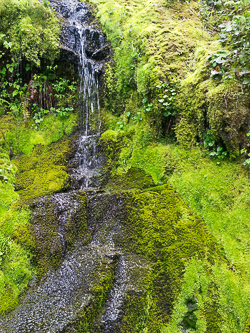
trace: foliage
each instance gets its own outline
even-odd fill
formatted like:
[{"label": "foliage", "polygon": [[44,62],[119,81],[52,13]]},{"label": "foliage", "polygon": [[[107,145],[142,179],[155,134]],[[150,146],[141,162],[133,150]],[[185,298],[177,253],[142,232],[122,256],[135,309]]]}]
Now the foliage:
[{"label": "foliage", "polygon": [[250,82],[249,77],[249,55],[250,49],[249,42],[250,30],[249,7],[249,1],[228,1],[224,2],[220,1],[206,1],[201,3],[202,14],[208,13],[206,20],[207,24],[210,24],[210,28],[216,27],[220,32],[220,37],[219,41],[223,46],[227,46],[227,50],[220,50],[215,53],[210,55],[211,62],[214,69],[211,73],[211,76],[217,79],[221,79],[223,77],[226,79],[230,79],[233,75],[245,85],[249,85]]},{"label": "foliage", "polygon": [[51,113],[62,118],[68,117],[70,112],[74,110],[74,108],[68,104],[76,104],[76,82],[72,82],[65,78],[58,78],[56,72],[57,66],[46,66],[43,70],[43,74],[35,73],[31,74],[31,69],[32,67],[34,72],[34,63],[27,64],[25,68],[25,75],[29,78],[28,82],[24,83],[20,73],[19,63],[11,58],[7,57],[7,60],[3,61],[2,69],[0,72],[0,78],[2,82],[0,90],[1,103],[9,113],[10,113],[17,117],[22,115],[26,122],[26,126],[31,115],[38,126],[43,121],[46,114]]},{"label": "foliage", "polygon": [[[214,140],[210,130],[207,130],[204,134],[204,144],[205,148],[208,147],[209,151],[209,156],[213,157],[217,157],[218,159],[222,159],[226,158],[227,154],[227,152],[222,150],[224,149],[220,146],[217,146],[216,148],[215,141],[216,140]],[[221,162],[217,162],[218,165]]]},{"label": "foliage", "polygon": [[44,58],[53,61],[58,53],[60,29],[59,22],[53,11],[47,3],[34,0],[3,0],[0,4],[0,15],[2,19],[0,25],[0,44],[10,50],[11,54],[17,59],[23,57],[27,60],[34,63],[39,66],[42,58]]}]

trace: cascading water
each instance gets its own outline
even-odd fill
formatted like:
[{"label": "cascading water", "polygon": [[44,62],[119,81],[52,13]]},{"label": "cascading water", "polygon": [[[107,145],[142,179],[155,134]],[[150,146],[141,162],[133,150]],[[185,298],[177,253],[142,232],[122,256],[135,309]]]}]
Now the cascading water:
[{"label": "cascading water", "polygon": [[80,128],[82,133],[79,138],[77,144],[78,149],[74,158],[70,163],[72,168],[71,174],[73,181],[73,189],[83,189],[93,187],[98,187],[98,168],[102,165],[103,161],[98,145],[101,127],[99,92],[99,77],[102,65],[100,60],[106,47],[104,35],[97,29],[90,26],[89,10],[87,5],[76,0],[62,0],[61,2],[55,1],[51,1],[52,5],[57,12],[67,19],[67,23],[64,27],[64,35],[67,36],[64,41],[64,48],[73,52],[78,55],[78,67],[80,86],[79,92],[80,106]]},{"label": "cascading water", "polygon": [[[62,37],[62,48],[67,52],[67,57],[77,59],[79,72],[80,88],[79,92],[81,111],[80,124],[81,132],[77,141],[77,150],[75,156],[69,162],[72,180],[71,192],[65,193],[58,193],[48,197],[41,198],[34,204],[32,217],[34,228],[38,234],[47,225],[46,214],[46,201],[52,202],[54,216],[49,216],[50,222],[58,232],[47,236],[54,237],[56,245],[46,250],[53,255],[55,250],[60,253],[63,261],[59,269],[48,271],[39,285],[33,286],[22,300],[18,308],[5,318],[0,318],[0,333],[61,332],[68,333],[75,332],[81,316],[92,308],[95,314],[95,322],[84,322],[84,328],[80,332],[88,332],[119,333],[130,294],[139,298],[145,296],[143,281],[149,270],[148,265],[137,256],[128,254],[126,250],[117,245],[124,236],[121,222],[123,211],[123,200],[121,195],[98,192],[99,182],[99,170],[104,161],[98,144],[101,128],[99,94],[99,77],[107,49],[104,36],[99,29],[91,27],[92,18],[87,5],[76,0],[50,0],[51,6],[65,19]],[[87,216],[87,224],[84,237],[78,238],[83,220],[76,216],[81,216],[82,202],[76,199],[83,194],[83,189],[88,197]],[[100,295],[95,292],[101,289],[110,291],[100,314]],[[71,236],[73,232],[77,240],[74,245],[74,250],[69,251],[67,247],[66,235]],[[103,278],[104,273],[114,277],[106,282]],[[44,218],[44,224],[40,229],[36,222]],[[134,278],[139,270],[141,276]]]}]

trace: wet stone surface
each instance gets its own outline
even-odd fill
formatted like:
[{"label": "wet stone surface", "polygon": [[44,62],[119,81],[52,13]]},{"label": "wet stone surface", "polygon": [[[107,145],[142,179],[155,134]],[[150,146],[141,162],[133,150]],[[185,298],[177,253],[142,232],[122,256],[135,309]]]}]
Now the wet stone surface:
[{"label": "wet stone surface", "polygon": [[69,161],[69,165],[70,169],[69,172],[72,178],[71,188],[76,190],[79,189],[97,188],[101,186],[102,180],[102,175],[100,172],[101,167],[105,164],[105,157],[102,152],[102,150],[98,142],[100,137],[97,135],[92,136],[80,136],[76,142],[77,150],[75,156]]},{"label": "wet stone surface", "polygon": [[[91,306],[95,307],[97,295],[93,291],[95,287],[100,287],[104,283],[103,272],[113,277],[108,287],[109,293],[105,296],[103,308],[97,311],[97,315],[92,332],[117,333],[121,332],[122,324],[129,301],[129,296],[136,295],[139,302],[147,293],[143,280],[148,276],[150,269],[146,261],[133,254],[129,254],[126,250],[119,246],[119,239],[124,236],[121,220],[122,216],[123,197],[116,194],[109,194],[96,190],[90,190],[86,192],[88,197],[87,216],[87,227],[86,231],[91,237],[87,245],[79,239],[75,244],[75,249],[71,254],[66,252],[65,258],[59,269],[49,271],[43,278],[40,284],[32,287],[28,293],[22,300],[18,308],[5,318],[0,319],[0,333],[57,332],[73,332],[84,311]],[[52,199],[55,204],[53,207],[55,215],[62,214],[67,221],[68,216],[63,215],[66,209],[71,213],[78,209],[79,203],[74,201],[78,191],[70,193],[53,195]],[[41,205],[38,209],[41,215]],[[100,301],[98,297],[98,305]]]},{"label": "wet stone surface", "polygon": [[5,333],[16,332],[24,333],[33,332],[60,332],[67,327],[67,325],[77,319],[79,312],[92,303],[94,295],[91,293],[90,288],[94,281],[98,285],[98,280],[94,279],[96,266],[104,265],[107,270],[115,270],[116,257],[106,256],[106,252],[98,247],[90,246],[88,247],[78,247],[69,258],[65,260],[60,268],[56,272],[48,273],[46,281],[39,286],[35,291],[31,291],[25,298],[17,310],[4,320],[0,320],[0,332],[7,332]]},{"label": "wet stone surface", "polygon": [[[100,29],[92,26],[93,17],[87,5],[76,0],[51,0],[50,4],[64,19],[62,38],[62,47],[71,59],[78,64],[80,85],[79,98],[81,102],[80,131],[75,157],[68,163],[72,180],[71,192],[54,194],[50,197],[38,198],[31,206],[32,212],[31,222],[38,251],[38,264],[45,274],[39,283],[34,282],[15,311],[0,320],[0,333],[17,333],[60,332],[69,333],[78,331],[79,325],[85,325],[88,332],[118,333],[123,331],[124,320],[131,296],[136,296],[138,301],[145,298],[148,292],[144,282],[150,272],[149,264],[137,256],[128,252],[122,245],[121,239],[126,237],[122,223],[123,213],[123,198],[121,194],[112,194],[100,190],[101,176],[99,172],[105,161],[99,146],[101,124],[99,94],[99,81],[105,59],[110,50]],[[87,331],[81,328],[81,332]]]}]

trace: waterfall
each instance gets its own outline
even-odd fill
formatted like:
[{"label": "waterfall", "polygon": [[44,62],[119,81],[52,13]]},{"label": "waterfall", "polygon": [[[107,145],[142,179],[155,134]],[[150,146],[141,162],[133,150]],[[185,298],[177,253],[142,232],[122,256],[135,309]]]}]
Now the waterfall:
[{"label": "waterfall", "polygon": [[[104,36],[98,28],[93,28],[90,24],[93,20],[87,5],[77,0],[50,0],[50,5],[65,19],[62,36],[62,48],[67,52],[67,56],[70,60],[72,55],[78,66],[80,87],[79,91],[80,107],[80,133],[76,143],[76,154],[69,162],[72,183],[71,190],[66,193],[58,193],[38,199],[33,205],[33,211],[31,221],[40,238],[43,234],[48,236],[51,244],[45,246],[46,253],[52,257],[61,266],[55,270],[51,269],[45,274],[39,284],[35,284],[22,299],[17,309],[5,318],[0,318],[0,333],[35,332],[39,333],[58,332],[75,333],[82,315],[92,310],[95,321],[84,319],[84,328],[80,328],[80,332],[87,332],[120,333],[120,325],[123,321],[126,311],[129,295],[136,295],[138,299],[143,298],[145,293],[143,282],[149,271],[149,265],[135,254],[131,255],[119,245],[125,229],[120,222],[123,215],[123,195],[111,194],[102,190],[99,191],[101,176],[99,170],[104,165],[104,161],[99,144],[101,125],[99,93],[99,78],[102,71],[102,63],[107,52],[107,47]],[[48,224],[53,227],[47,235],[44,231]],[[102,311],[100,311],[100,301],[104,302]],[[103,288],[104,294],[97,294]],[[134,279],[139,270],[140,276]],[[107,280],[103,279],[106,273]]]},{"label": "waterfall", "polygon": [[90,24],[91,19],[88,7],[77,0],[62,0],[61,2],[55,1],[50,1],[55,10],[67,20],[67,24],[64,27],[63,35],[65,36],[62,42],[65,49],[76,54],[78,58],[78,66],[80,89],[79,87],[80,115],[80,124],[81,134],[78,139],[76,155],[70,163],[72,169],[71,174],[73,181],[73,189],[79,189],[94,188],[98,187],[98,170],[103,163],[103,159],[98,144],[101,128],[100,104],[99,97],[99,77],[102,65],[100,61],[102,57],[102,53],[105,48],[105,40],[104,36],[98,28],[93,28]]}]

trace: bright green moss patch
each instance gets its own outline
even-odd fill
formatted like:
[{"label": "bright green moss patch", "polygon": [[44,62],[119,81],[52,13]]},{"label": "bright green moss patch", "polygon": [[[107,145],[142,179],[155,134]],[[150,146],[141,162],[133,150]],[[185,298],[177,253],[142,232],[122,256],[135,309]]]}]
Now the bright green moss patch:
[{"label": "bright green moss patch", "polygon": [[14,183],[16,171],[14,164],[10,161],[9,156],[4,149],[0,147],[0,314],[4,314],[12,309],[17,305],[19,296],[25,289],[34,269],[31,264],[32,255],[32,250],[30,246],[32,242],[29,238],[24,246],[24,244],[20,244],[14,236],[16,230],[24,230],[28,228],[30,217],[30,213],[28,209],[15,209],[13,205],[19,196],[14,190]]},{"label": "bright green moss patch", "polygon": [[161,184],[164,179],[165,167],[166,160],[165,159],[165,146],[156,143],[152,143],[152,132],[148,125],[143,124],[140,126],[135,126],[129,124],[125,126],[123,131],[118,131],[114,125],[114,130],[108,130],[102,134],[102,142],[107,158],[112,175],[118,177],[122,177],[130,168],[134,168],[144,170],[146,174],[151,176],[155,184]]},{"label": "bright green moss patch", "polygon": [[106,189],[117,190],[124,190],[136,188],[141,189],[151,187],[155,185],[151,177],[148,175],[142,170],[134,168],[130,168],[127,173],[122,174],[118,176],[111,177],[105,187]]},{"label": "bright green moss patch", "polygon": [[0,164],[0,168],[4,171],[4,180],[0,180],[0,315],[4,314],[13,309],[18,303],[19,296],[25,289],[34,271],[34,267],[32,267],[33,249],[32,239],[27,237],[25,244],[18,241],[15,235],[17,230],[27,230],[29,227],[30,213],[28,209],[15,209],[12,204],[18,199],[18,194],[14,191],[14,187],[13,183],[15,174],[15,168],[8,158],[8,155],[2,155],[2,163],[4,160],[4,164]]},{"label": "bright green moss patch", "polygon": [[69,158],[72,153],[72,138],[62,138],[59,142],[51,144],[49,147],[38,145],[30,156],[22,156],[15,161],[18,171],[16,179],[16,189],[22,201],[29,202],[35,198],[38,197],[56,192],[62,191],[68,188],[70,178],[66,171],[66,165]]},{"label": "bright green moss patch", "polygon": [[61,119],[57,118],[52,115],[49,115],[45,117],[43,122],[37,127],[33,121],[30,121],[27,128],[24,121],[22,118],[17,118],[9,115],[0,117],[0,145],[4,146],[5,150],[9,152],[11,148],[11,150],[14,155],[21,154],[30,155],[36,145],[42,145],[46,146],[52,144],[50,143],[56,142],[65,135],[70,135],[73,131],[77,124],[77,114],[71,114],[69,119]]},{"label": "bright green moss patch", "polygon": [[192,258],[202,259],[206,258],[212,265],[216,262],[226,262],[222,248],[217,244],[215,240],[210,234],[203,220],[194,215],[185,205],[177,193],[170,186],[166,185],[165,186],[153,188],[142,193],[136,192],[125,195],[126,211],[125,225],[127,230],[126,242],[130,243],[130,247],[132,251],[145,257],[152,262],[153,269],[152,274],[153,291],[152,298],[153,296],[152,316],[149,317],[149,331],[156,331],[169,321],[171,316],[174,304],[181,290],[185,265]]}]

